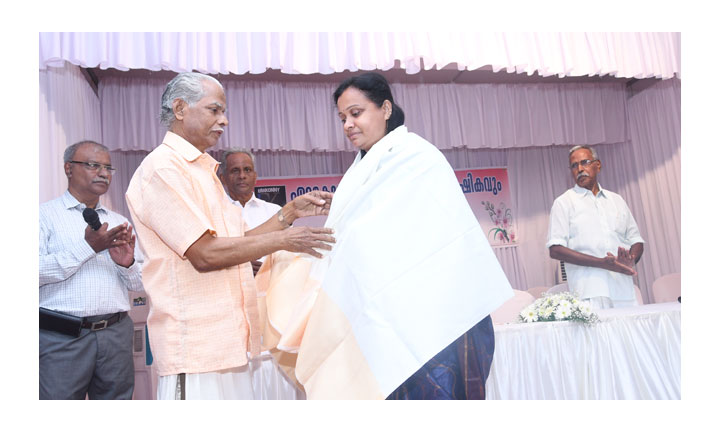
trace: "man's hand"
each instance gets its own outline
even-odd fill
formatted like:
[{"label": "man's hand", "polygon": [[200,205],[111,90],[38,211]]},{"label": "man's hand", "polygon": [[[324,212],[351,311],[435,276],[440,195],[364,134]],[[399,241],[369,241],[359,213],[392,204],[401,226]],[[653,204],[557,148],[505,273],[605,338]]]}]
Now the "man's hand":
[{"label": "man's hand", "polygon": [[124,243],[109,248],[108,252],[115,263],[126,268],[130,267],[134,261],[134,249],[136,238],[134,234],[132,234],[132,226],[128,225],[126,230],[123,230],[124,239],[120,241]]},{"label": "man's hand", "polygon": [[108,224],[104,222],[97,231],[93,230],[88,224],[85,231],[85,240],[96,253],[101,252],[106,249],[114,248],[125,245],[130,240],[127,237],[127,233],[128,223],[126,222],[108,230]]},{"label": "man's hand", "polygon": [[634,268],[634,260],[628,251],[620,247],[618,249],[618,257],[614,256],[612,253],[608,252],[606,257],[603,258],[604,268],[608,270],[618,272],[624,274],[633,276],[637,273]]},{"label": "man's hand", "polygon": [[550,257],[562,261],[580,266],[594,267],[629,275],[635,275],[636,272],[634,268],[635,258],[630,252],[620,247],[618,249],[618,257],[608,252],[606,256],[601,258],[589,255],[573,250],[561,245],[552,245],[549,249]]},{"label": "man's hand", "polygon": [[317,249],[332,250],[332,243],[335,243],[335,238],[331,235],[334,231],[329,228],[303,227],[292,227],[281,232],[284,237],[284,245],[282,249],[293,252],[306,253],[318,258],[322,258],[322,254],[315,250]]},{"label": "man's hand", "polygon": [[325,215],[329,213],[330,206],[332,201],[333,193],[321,191],[312,191],[297,197],[289,203],[292,208],[294,219],[310,216]]},{"label": "man's hand", "polygon": [[617,256],[618,261],[624,265],[632,268],[635,264],[635,258],[631,255],[630,251],[621,247],[618,247]]}]

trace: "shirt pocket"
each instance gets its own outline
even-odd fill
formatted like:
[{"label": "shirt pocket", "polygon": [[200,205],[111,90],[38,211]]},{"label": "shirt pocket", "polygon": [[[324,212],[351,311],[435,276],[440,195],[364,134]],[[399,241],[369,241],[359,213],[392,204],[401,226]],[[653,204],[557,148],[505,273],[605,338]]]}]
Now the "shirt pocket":
[{"label": "shirt pocket", "polygon": [[617,235],[620,239],[624,239],[625,237],[627,227],[625,214],[617,208],[609,219],[612,224],[611,226],[613,230]]}]

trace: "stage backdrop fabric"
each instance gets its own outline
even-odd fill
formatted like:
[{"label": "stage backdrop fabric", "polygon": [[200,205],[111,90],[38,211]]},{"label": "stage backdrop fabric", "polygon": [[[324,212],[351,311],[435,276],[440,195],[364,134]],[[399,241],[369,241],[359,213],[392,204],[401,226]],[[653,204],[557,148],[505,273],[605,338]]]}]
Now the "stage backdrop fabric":
[{"label": "stage backdrop fabric", "polygon": [[[493,248],[513,287],[521,290],[540,285],[548,286],[556,283],[558,262],[550,259],[545,246],[548,215],[553,199],[573,185],[567,167],[567,151],[573,144],[595,144],[604,165],[600,180],[604,187],[622,195],[628,203],[646,241],[644,256],[637,267],[639,276],[636,280],[646,302],[654,301],[649,287],[658,276],[680,271],[681,239],[680,220],[680,79],[663,80],[637,93],[627,89],[610,86],[610,91],[619,91],[623,104],[617,107],[623,112],[625,136],[621,142],[601,144],[579,141],[560,145],[501,147],[506,140],[480,148],[455,147],[442,150],[454,169],[471,169],[507,166],[517,229],[523,235],[516,248]],[[99,133],[91,129],[102,126],[101,136],[105,136],[109,130],[156,128],[159,135],[156,113],[159,103],[159,93],[146,116],[135,118],[133,112],[138,107],[128,102],[124,103],[125,110],[116,117],[99,116],[108,110],[111,99],[97,100],[76,66],[66,65],[61,69],[50,68],[40,72],[40,122],[41,138],[49,130],[48,137],[41,140],[41,168],[40,200],[44,201],[60,194],[68,186],[62,170],[62,153],[67,145],[82,138],[97,138]],[[294,176],[324,176],[343,175],[356,155],[347,144],[348,149],[335,151],[256,150],[256,168],[261,177]],[[124,197],[128,182],[147,150],[111,151],[112,163],[118,168],[109,191],[102,199],[103,204],[124,215],[128,215]],[[442,122],[431,122],[436,135],[451,136],[453,132],[443,128]],[[326,105],[325,111],[333,128],[340,129],[331,106]],[[229,113],[244,112],[246,105],[231,103]],[[152,90],[141,82],[129,95]],[[274,117],[263,121],[282,129],[282,120]],[[408,114],[426,108],[406,105],[404,109]],[[154,147],[160,141],[161,135],[143,145]],[[79,90],[60,98],[55,96],[71,88]],[[491,110],[494,100],[490,98],[483,101],[486,109]],[[233,145],[254,147],[252,142],[232,142]],[[330,104],[328,92],[319,100],[324,104]],[[533,132],[525,129],[520,136],[532,136]],[[451,140],[443,138],[435,141],[441,144]],[[599,119],[585,118],[590,123]],[[218,151],[210,151],[218,159]],[[98,117],[100,121],[87,121]]]},{"label": "stage backdrop fabric", "polygon": [[[628,140],[626,94],[624,83],[528,84],[391,84],[395,101],[405,111],[405,126],[443,150],[457,148],[517,148],[560,145],[621,143]],[[353,151],[353,146],[346,140],[331,96],[338,83],[311,83],[244,81],[221,77],[227,100],[229,125],[214,150],[245,146],[255,151],[322,151],[326,152]],[[113,150],[150,152],[163,137],[165,131],[159,122],[159,104],[167,79],[108,77],[99,82],[98,90],[101,106],[104,144]]]},{"label": "stage backdrop fabric", "polygon": [[77,67],[72,66],[64,68],[51,68],[39,72],[40,89],[39,93],[40,145],[39,175],[40,185],[39,196],[40,202],[45,202],[62,194],[67,188],[67,182],[63,167],[63,154],[66,147],[81,140],[90,140],[102,142],[102,125],[100,111],[100,102]]}]

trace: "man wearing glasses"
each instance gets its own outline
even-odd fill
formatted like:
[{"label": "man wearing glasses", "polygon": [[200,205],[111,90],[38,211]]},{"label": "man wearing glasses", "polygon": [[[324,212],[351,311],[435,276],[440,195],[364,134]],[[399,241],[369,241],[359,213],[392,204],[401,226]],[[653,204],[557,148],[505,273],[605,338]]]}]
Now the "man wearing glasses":
[{"label": "man wearing glasses", "polygon": [[[99,204],[99,197],[107,192],[114,169],[110,164],[110,157],[107,148],[93,141],[82,141],[67,147],[64,156],[64,170],[68,179],[68,189],[63,195],[39,206],[39,301],[41,309],[39,340],[39,399],[97,399],[131,399],[134,386],[134,370],[132,350],[133,323],[127,313],[130,307],[127,290],[142,291],[141,270],[142,259],[135,247],[135,237],[127,219]],[[96,231],[84,220],[83,211],[87,208],[95,209],[101,226]]]},{"label": "man wearing glasses", "polygon": [[597,178],[602,166],[595,150],[587,146],[575,146],[570,151],[569,158],[571,174],[576,185],[561,195],[554,201],[551,211],[546,245],[549,249],[550,257],[565,262],[569,290],[582,299],[590,301],[593,308],[612,308],[637,305],[632,277],[636,274],[634,267],[642,255],[644,241],[640,235],[637,225],[625,201],[617,194],[602,188],[599,184]]}]

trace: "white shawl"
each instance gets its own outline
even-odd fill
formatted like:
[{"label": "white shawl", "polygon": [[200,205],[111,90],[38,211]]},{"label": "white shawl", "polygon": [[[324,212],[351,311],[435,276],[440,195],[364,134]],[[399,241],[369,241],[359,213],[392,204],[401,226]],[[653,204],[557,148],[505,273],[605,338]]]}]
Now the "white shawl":
[{"label": "white shawl", "polygon": [[357,399],[384,398],[436,354],[513,296],[512,289],[462,192],[452,169],[441,152],[430,143],[401,126],[376,143],[362,160],[359,155],[340,182],[325,226],[334,228],[337,244],[322,260],[285,252],[274,254],[257,275],[258,289],[267,292],[267,312],[270,326],[266,326],[265,343],[277,341],[278,349],[298,353],[295,373],[310,399]]}]

